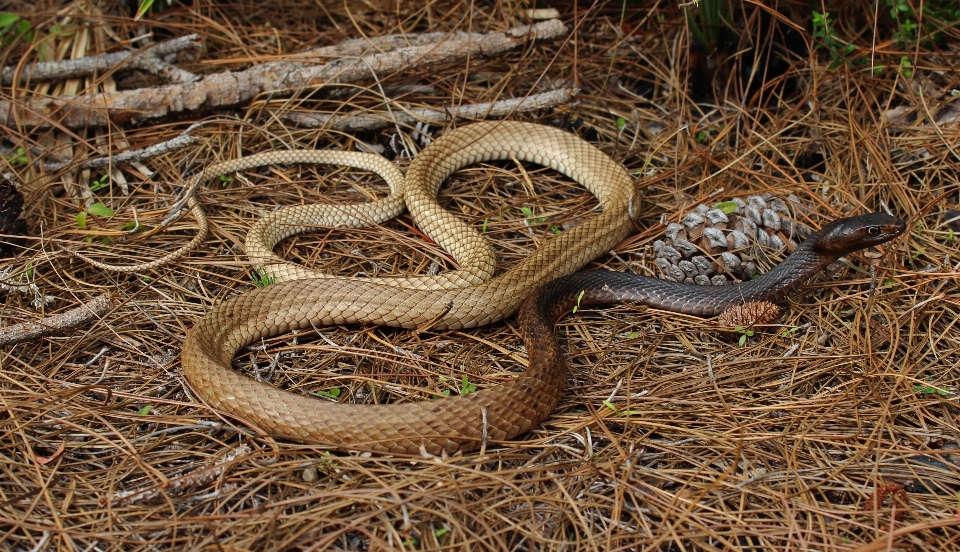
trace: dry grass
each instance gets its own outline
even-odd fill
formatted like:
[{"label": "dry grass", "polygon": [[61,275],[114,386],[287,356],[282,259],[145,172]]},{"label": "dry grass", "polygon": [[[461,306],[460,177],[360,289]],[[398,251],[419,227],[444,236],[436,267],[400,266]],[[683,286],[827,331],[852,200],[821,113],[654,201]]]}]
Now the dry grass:
[{"label": "dry grass", "polygon": [[[909,220],[909,233],[885,250],[871,295],[868,260],[858,255],[790,300],[778,331],[753,337],[742,347],[710,337],[702,320],[626,307],[568,317],[557,328],[570,360],[569,388],[557,411],[536,430],[505,446],[446,459],[402,459],[327,452],[319,447],[276,441],[197,402],[179,372],[178,351],[187,329],[209,306],[252,287],[242,245],[247,228],[277,205],[356,201],[386,193],[380,181],[358,172],[316,167],[271,167],[208,186],[199,194],[212,225],[203,247],[162,271],[132,277],[103,274],[56,252],[84,244],[75,217],[81,206],[68,183],[100,176],[7,165],[24,183],[32,232],[29,250],[2,263],[16,274],[32,266],[42,292],[56,298],[41,314],[24,294],[5,293],[2,318],[9,323],[71,308],[107,289],[118,289],[123,305],[104,320],[75,334],[6,348],[0,354],[0,541],[11,550],[457,549],[462,550],[848,550],[875,542],[873,549],[959,549],[960,341],[956,237],[949,233],[943,210],[957,202],[958,125],[891,124],[884,119],[891,107],[911,106],[919,113],[936,113],[960,86],[948,60],[956,56],[956,31],[938,46],[912,52],[914,76],[842,68],[832,71],[814,55],[795,58],[787,76],[796,79],[796,94],[762,103],[734,79],[718,79],[722,97],[697,104],[687,94],[688,48],[679,11],[659,4],[653,13],[631,7],[624,17],[614,4],[588,13],[570,42],[541,45],[497,59],[387,77],[385,89],[417,82],[433,88],[397,98],[417,107],[488,101],[525,94],[533,86],[578,85],[586,91],[579,105],[533,118],[556,125],[582,120],[581,134],[645,179],[643,230],[588,268],[643,272],[655,267],[647,255],[667,219],[676,220],[695,203],[761,192],[796,193],[824,219],[865,209],[888,209]],[[339,400],[367,402],[424,400],[468,382],[489,387],[522,369],[525,356],[514,320],[476,331],[420,333],[377,328],[323,328],[320,335],[282,336],[237,361],[237,368],[303,392],[343,390]],[[291,128],[276,115],[292,108],[362,112],[379,108],[378,88],[348,87],[342,99],[265,97],[233,112],[104,133],[6,129],[11,141],[46,150],[71,145],[77,161],[103,154],[121,137],[133,148],[169,139],[200,119],[202,143],[147,163],[157,174],[151,179],[123,166],[132,194],[124,197],[116,186],[96,192],[119,215],[103,224],[112,230],[137,216],[148,223],[161,220],[184,174],[213,161],[281,147],[354,148],[353,136]],[[317,8],[274,2],[267,5],[200,4],[151,16],[155,32],[201,32],[209,50],[190,69],[201,72],[363,35],[436,30],[506,28],[520,22],[512,3],[490,8],[453,3],[349,13],[337,6],[331,22]],[[505,163],[462,170],[444,188],[441,199],[450,210],[487,229],[505,271],[551,235],[548,228],[586,217],[597,201],[552,172],[526,165],[532,188],[516,165]],[[342,274],[421,273],[453,263],[402,217],[374,230],[327,230],[289,240],[277,249],[284,257]],[[148,242],[86,248],[101,259],[130,264],[175,248],[191,236],[192,222],[186,219]],[[128,39],[143,33],[127,19],[71,9],[72,20]],[[62,22],[53,3],[14,3],[39,28]],[[869,55],[871,17],[859,16],[842,29]],[[526,228],[520,205],[551,219]],[[877,63],[900,59],[895,44],[884,44]],[[0,53],[7,65],[26,51],[16,43]],[[385,144],[393,129],[359,138]],[[123,501],[122,491],[144,493]]]}]

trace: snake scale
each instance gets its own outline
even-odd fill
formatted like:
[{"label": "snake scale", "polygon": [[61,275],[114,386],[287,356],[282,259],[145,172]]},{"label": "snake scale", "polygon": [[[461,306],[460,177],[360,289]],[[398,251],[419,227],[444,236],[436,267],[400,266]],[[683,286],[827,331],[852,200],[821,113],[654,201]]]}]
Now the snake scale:
[{"label": "snake scale", "polygon": [[[406,202],[431,201],[441,183],[457,168],[483,160],[514,158],[553,167],[596,192],[598,185],[612,184],[607,195],[600,193],[603,211],[542,245],[535,253],[504,274],[490,280],[452,289],[413,289],[386,285],[381,281],[331,278],[288,281],[244,293],[212,308],[189,330],[182,352],[183,372],[197,393],[209,404],[250,422],[276,436],[348,449],[407,454],[452,452],[477,448],[484,442],[504,441],[531,429],[553,411],[563,389],[565,364],[551,326],[579,300],[582,307],[629,301],[700,315],[713,315],[730,305],[753,299],[778,300],[826,264],[851,251],[889,240],[902,232],[903,222],[887,215],[873,214],[836,221],[807,240],[783,263],[762,278],[736,286],[701,288],[619,273],[576,273],[544,288],[525,302],[520,321],[530,359],[528,371],[510,382],[467,395],[417,403],[362,405],[324,402],[267,385],[232,370],[233,356],[245,346],[284,332],[338,324],[375,324],[412,329],[427,324],[438,330],[478,327],[506,318],[518,310],[522,301],[546,282],[572,273],[625,238],[631,229],[632,179],[621,166],[585,141],[556,129],[527,123],[493,122],[470,125],[442,135],[415,158],[407,174],[407,193],[419,188]],[[417,224],[430,232],[456,218],[427,206]]]}]

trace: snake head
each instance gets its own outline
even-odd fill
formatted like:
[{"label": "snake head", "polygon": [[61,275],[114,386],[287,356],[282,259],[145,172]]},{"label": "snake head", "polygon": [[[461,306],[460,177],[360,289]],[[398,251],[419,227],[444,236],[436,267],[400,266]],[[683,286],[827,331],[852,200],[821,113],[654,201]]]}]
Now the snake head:
[{"label": "snake head", "polygon": [[906,229],[905,221],[884,213],[870,213],[851,217],[838,219],[825,226],[811,238],[815,240],[814,249],[821,252],[842,255],[887,242],[900,235]]}]

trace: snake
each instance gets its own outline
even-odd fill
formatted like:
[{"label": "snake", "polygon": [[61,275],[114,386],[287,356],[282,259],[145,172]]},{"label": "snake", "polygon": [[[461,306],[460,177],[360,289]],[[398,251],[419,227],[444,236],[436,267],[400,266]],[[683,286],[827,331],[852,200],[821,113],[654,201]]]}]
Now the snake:
[{"label": "snake", "polygon": [[[312,204],[283,207],[261,218],[248,232],[244,246],[251,263],[275,282],[323,278],[344,278],[290,263],[274,254],[274,247],[285,238],[320,227],[358,228],[383,223],[397,216],[406,208],[415,225],[456,260],[458,269],[433,275],[381,276],[378,280],[382,285],[418,289],[448,289],[478,284],[492,278],[496,268],[496,255],[489,243],[476,229],[444,210],[436,199],[439,187],[449,174],[465,165],[487,160],[516,158],[551,166],[576,180],[594,194],[610,216],[618,219],[611,227],[621,231],[630,225],[626,212],[635,189],[635,182],[618,164],[587,142],[552,127],[512,121],[476,123],[447,134],[415,158],[406,175],[382,155],[365,152],[309,149],[263,152],[209,165],[190,179],[185,188],[190,191],[219,176],[266,165],[337,165],[368,170],[380,176],[389,186],[390,194],[376,201],[358,204]],[[190,193],[185,205],[198,224],[198,231],[188,243],[173,251],[150,261],[129,265],[116,265],[95,260],[77,251],[66,249],[68,253],[99,269],[125,273],[142,272],[171,263],[199,245],[208,230],[208,221],[196,197]],[[603,243],[611,247],[624,237],[614,231]],[[445,166],[432,160],[450,155],[454,162]],[[525,139],[535,139],[540,146],[530,148]],[[555,251],[541,253],[545,258],[557,255]],[[469,149],[458,152],[468,142]]]},{"label": "snake", "polygon": [[[622,182],[601,204],[603,211],[545,243],[510,270],[487,281],[449,289],[415,289],[386,285],[378,279],[311,279],[286,281],[242,293],[209,309],[188,332],[180,355],[183,373],[195,393],[210,406],[240,418],[272,436],[348,450],[410,455],[451,453],[476,449],[488,442],[508,441],[537,425],[554,409],[562,392],[566,366],[552,327],[576,300],[582,308],[626,301],[703,316],[716,314],[728,306],[752,300],[780,301],[802,282],[844,254],[890,240],[904,230],[902,220],[879,213],[837,220],[803,242],[786,260],[763,277],[735,286],[703,288],[612,272],[572,273],[627,237],[633,226],[634,182],[624,168],[594,146],[573,135],[554,128],[526,123],[497,122],[468,125],[444,134],[416,156],[407,173],[408,194],[413,181],[431,196],[451,173],[464,166],[489,159],[516,159],[552,167],[594,191],[599,183]],[[424,402],[371,405],[326,402],[261,383],[232,369],[233,358],[243,347],[286,332],[333,325],[370,324],[412,329],[428,326],[436,330],[470,329],[502,320],[519,311],[520,323],[529,357],[528,370],[509,382],[465,395]],[[426,209],[426,222],[439,225],[454,217]]]}]

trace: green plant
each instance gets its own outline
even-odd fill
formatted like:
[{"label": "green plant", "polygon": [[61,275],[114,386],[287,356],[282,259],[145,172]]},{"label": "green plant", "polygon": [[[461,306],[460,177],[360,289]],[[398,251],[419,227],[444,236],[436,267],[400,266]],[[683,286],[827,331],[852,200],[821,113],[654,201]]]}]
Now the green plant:
[{"label": "green plant", "polygon": [[88,189],[92,192],[97,191],[107,186],[109,178],[109,174],[104,174],[98,179],[93,180]]},{"label": "green plant", "polygon": [[792,327],[783,331],[781,334],[782,337],[790,337],[800,330],[800,328],[798,327]]},{"label": "green plant", "polygon": [[485,218],[483,222],[481,231],[484,232],[488,231],[487,230],[488,222],[488,218]]},{"label": "green plant", "polygon": [[229,184],[233,181],[233,177],[223,174],[222,173],[219,177],[220,182],[222,186],[226,186]]},{"label": "green plant", "polygon": [[149,404],[138,410],[137,414],[140,415],[148,415],[154,408],[154,406]]},{"label": "green plant", "polygon": [[263,288],[276,283],[275,277],[262,269],[257,269],[252,272],[251,277],[252,281],[256,287]]},{"label": "green plant", "polygon": [[29,159],[25,153],[25,149],[22,147],[18,147],[14,152],[7,157],[8,162],[12,165],[16,165],[27,164],[29,161]]},{"label": "green plant", "polygon": [[754,337],[755,333],[752,329],[741,326],[737,326],[733,329],[741,334],[738,343],[741,347],[745,346],[746,342],[749,337]]},{"label": "green plant", "polygon": [[6,12],[0,12],[0,41],[4,44],[11,44],[17,37],[22,37],[24,41],[29,42],[35,37],[35,33],[29,21],[15,14]]},{"label": "green plant", "polygon": [[627,416],[638,413],[638,411],[632,410],[627,410],[619,411],[616,407],[612,402],[608,400],[604,400],[603,405],[610,409],[615,413],[619,415]]},{"label": "green plant", "polygon": [[341,388],[333,388],[329,391],[319,391],[313,392],[317,395],[328,398],[332,399],[336,399],[341,393]]},{"label": "green plant", "polygon": [[725,202],[721,202],[714,205],[713,208],[721,210],[724,214],[731,214],[735,212],[738,208],[738,203],[731,201],[727,201]]},{"label": "green plant", "polygon": [[[919,2],[908,0],[884,0],[884,5],[889,8],[889,16],[898,29],[893,32],[893,38],[898,41],[904,43],[920,42],[922,44],[930,42],[942,42],[945,36],[942,29],[955,27],[960,19],[960,4],[954,0],[926,0]],[[922,6],[922,14],[918,14],[913,5]]]},{"label": "green plant", "polygon": [[154,3],[154,0],[142,0],[138,9],[135,16],[134,21],[138,21],[140,18],[148,12]]},{"label": "green plant", "polygon": [[468,377],[464,374],[462,377],[460,389],[459,391],[460,395],[466,395],[470,393],[475,392],[477,389],[476,385],[473,384],[468,381]]},{"label": "green plant", "polygon": [[542,223],[547,221],[549,217],[534,217],[533,211],[525,206],[520,208],[521,212],[526,216],[528,222],[538,223]]},{"label": "green plant", "polygon": [[923,395],[929,395],[936,394],[942,396],[946,396],[949,394],[949,390],[945,388],[942,388],[924,384],[918,384],[913,387],[913,390]]},{"label": "green plant", "polygon": [[82,229],[86,229],[88,216],[101,217],[111,217],[115,215],[114,211],[107,207],[102,202],[98,202],[91,205],[85,210],[80,212],[76,217],[77,225]]},{"label": "green plant", "polygon": [[[843,65],[851,66],[854,63],[848,58],[856,49],[855,44],[846,44],[840,40],[830,24],[829,13],[820,13],[814,10],[813,17],[814,38],[821,39],[816,47],[827,50],[833,60],[827,69],[834,70]],[[862,58],[856,61],[856,63],[862,63]]]},{"label": "green plant", "polygon": [[[712,52],[720,33],[721,26],[730,19],[731,3],[727,0],[693,0],[692,4],[696,7],[696,18],[691,10],[687,10],[687,19],[691,33],[698,39],[704,51],[708,56]],[[681,4],[683,8],[691,3]]]},{"label": "green plant", "polygon": [[585,290],[581,290],[581,291],[578,295],[576,305],[572,308],[572,313],[577,313],[580,308],[580,303],[585,293]]}]

